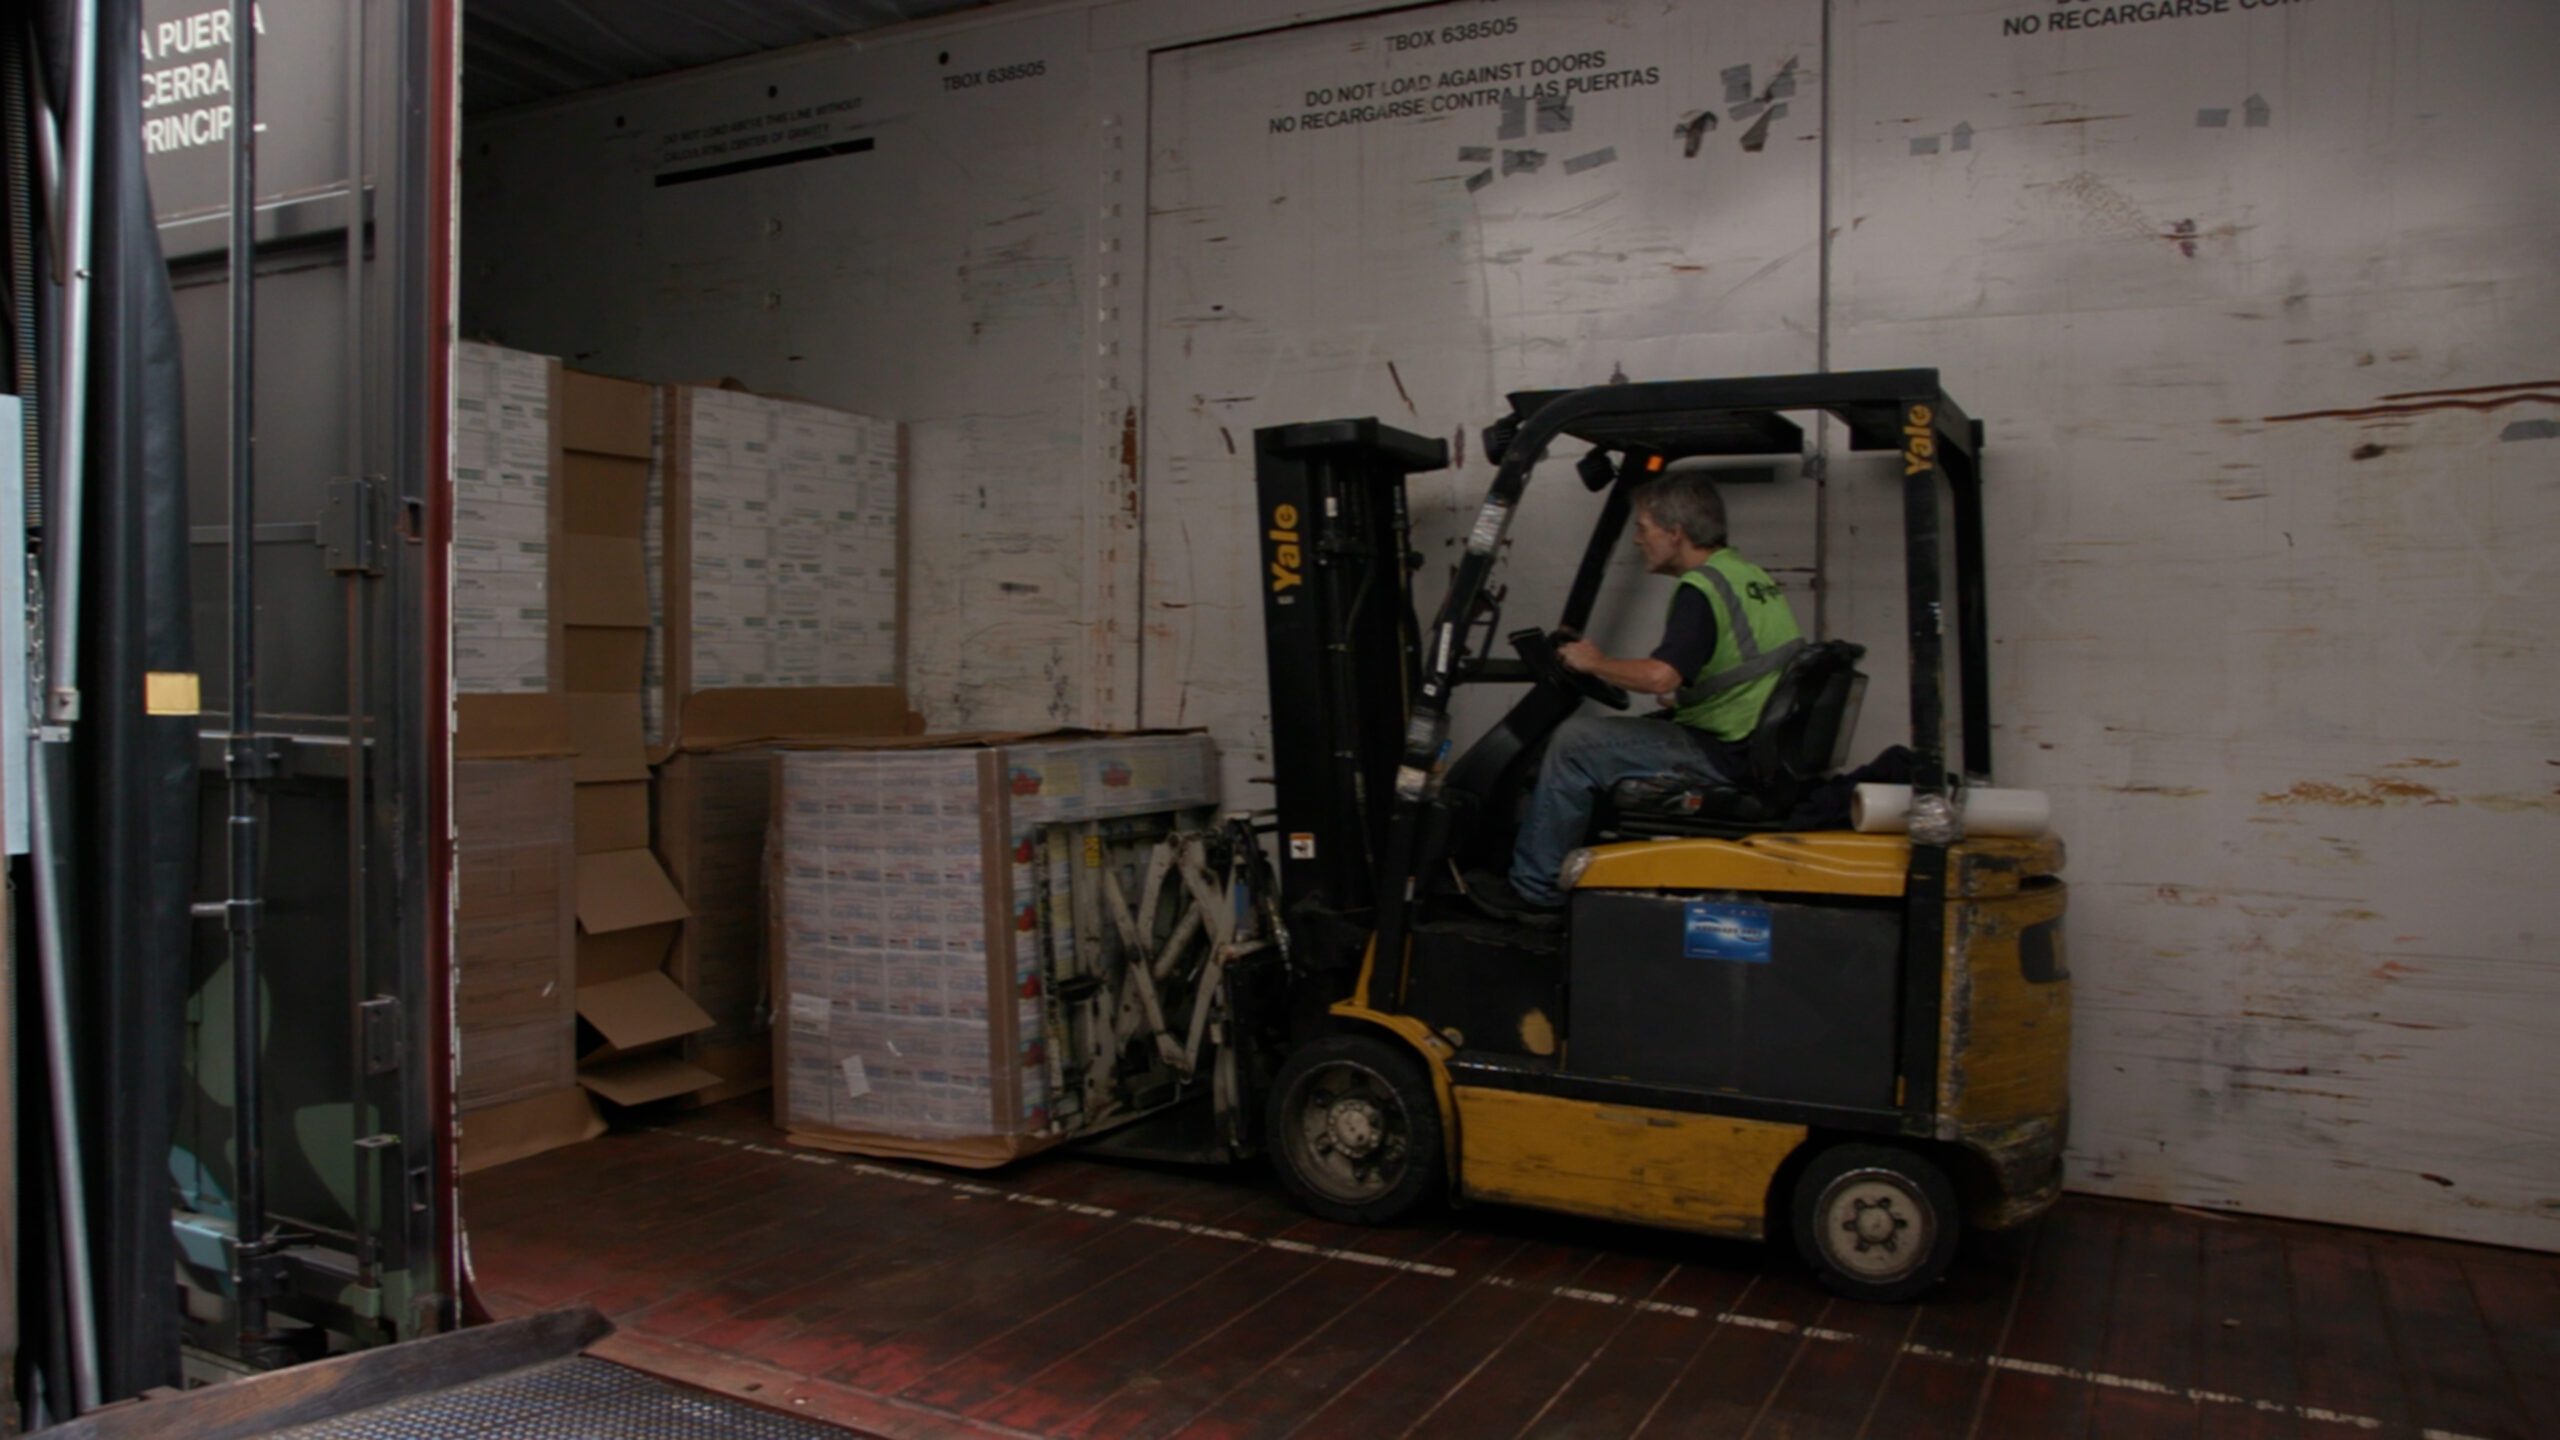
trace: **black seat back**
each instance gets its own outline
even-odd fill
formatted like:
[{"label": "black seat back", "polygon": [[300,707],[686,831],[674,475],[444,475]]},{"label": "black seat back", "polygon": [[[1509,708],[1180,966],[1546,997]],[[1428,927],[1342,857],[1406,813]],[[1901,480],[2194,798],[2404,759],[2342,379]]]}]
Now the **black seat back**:
[{"label": "black seat back", "polygon": [[1755,782],[1763,787],[1818,779],[1837,771],[1845,762],[1867,684],[1867,677],[1855,668],[1866,648],[1846,641],[1832,640],[1808,645],[1784,669],[1747,744]]}]

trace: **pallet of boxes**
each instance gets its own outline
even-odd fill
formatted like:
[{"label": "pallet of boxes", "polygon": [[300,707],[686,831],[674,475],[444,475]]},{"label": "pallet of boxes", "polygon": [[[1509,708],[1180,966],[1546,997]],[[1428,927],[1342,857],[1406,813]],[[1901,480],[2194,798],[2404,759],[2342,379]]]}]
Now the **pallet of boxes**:
[{"label": "pallet of boxes", "polygon": [[776,1021],[776,1118],[794,1144],[971,1166],[997,1165],[1202,1094],[1213,1081],[1225,1001],[1218,975],[1241,947],[1232,874],[1214,852],[1218,765],[1209,737],[1199,735],[973,735],[782,750],[776,770],[770,868]]},{"label": "pallet of boxes", "polygon": [[763,860],[775,742],[860,740],[919,729],[901,689],[900,431],[894,423],[717,387],[655,386],[568,371],[547,357],[467,344],[456,355],[455,596],[458,1046],[465,1169],[499,1163],[600,1133],[598,1099],[618,1107],[725,1099],[770,1084],[772,1000],[764,980]]}]

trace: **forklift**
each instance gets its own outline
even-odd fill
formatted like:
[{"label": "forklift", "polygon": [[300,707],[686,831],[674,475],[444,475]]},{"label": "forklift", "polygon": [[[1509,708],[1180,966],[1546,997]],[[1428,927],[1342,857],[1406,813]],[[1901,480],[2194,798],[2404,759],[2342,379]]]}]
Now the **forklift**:
[{"label": "forklift", "polygon": [[[1447,467],[1447,444],[1363,419],[1284,425],[1255,434],[1279,843],[1276,905],[1299,1018],[1267,1089],[1261,1137],[1285,1185],[1309,1211],[1341,1222],[1388,1223],[1434,1201],[1501,1203],[1753,1240],[1789,1237],[1825,1285],[1849,1297],[1892,1302],[1921,1294],[1949,1270],[1961,1231],[2025,1224],[2058,1199],[2066,1129],[2070,1001],[2059,840],[1965,835],[1963,794],[1992,780],[1979,425],[1945,394],[1934,369],[1605,385],[1519,394],[1486,438],[1499,467],[1435,620],[1419,625],[1406,477]],[[1629,781],[1602,798],[1585,845],[1566,859],[1566,923],[1548,928],[1489,918],[1466,897],[1464,875],[1505,867],[1546,739],[1582,704],[1628,708],[1624,691],[1561,664],[1556,646],[1584,630],[1643,484],[1693,457],[1802,457],[1804,413],[1828,413],[1860,449],[1897,457],[1903,498],[1912,808],[1908,834],[1789,828],[1791,812],[1842,764],[1864,688],[1859,645],[1811,642],[1786,663],[1732,782]],[[1556,623],[1502,633],[1495,572],[1534,466],[1565,438],[1591,446],[1574,469],[1600,505]],[[1490,730],[1453,757],[1448,718],[1460,688],[1527,687]],[[1956,764],[1948,764],[1952,668]]]}]

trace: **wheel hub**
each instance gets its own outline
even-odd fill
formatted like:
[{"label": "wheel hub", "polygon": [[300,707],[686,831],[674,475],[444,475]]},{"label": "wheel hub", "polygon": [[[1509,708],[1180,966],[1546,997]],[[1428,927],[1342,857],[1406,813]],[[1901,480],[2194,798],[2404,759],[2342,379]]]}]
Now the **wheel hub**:
[{"label": "wheel hub", "polygon": [[1909,1222],[1896,1214],[1893,1199],[1888,1196],[1870,1200],[1863,1198],[1853,1199],[1854,1214],[1844,1227],[1852,1233],[1857,1249],[1862,1251],[1877,1247],[1889,1252],[1897,1250],[1900,1232],[1908,1227]]},{"label": "wheel hub", "polygon": [[1910,1192],[1900,1177],[1877,1171],[1864,1171],[1845,1176],[1827,1188],[1818,1212],[1822,1217],[1825,1253],[1843,1270],[1869,1282],[1888,1282],[1925,1264],[1936,1242],[1936,1221],[1921,1200]]},{"label": "wheel hub", "polygon": [[1354,1158],[1365,1158],[1377,1149],[1385,1133],[1383,1118],[1374,1103],[1364,1098],[1352,1097],[1331,1105],[1326,1114],[1326,1136],[1339,1151]]}]

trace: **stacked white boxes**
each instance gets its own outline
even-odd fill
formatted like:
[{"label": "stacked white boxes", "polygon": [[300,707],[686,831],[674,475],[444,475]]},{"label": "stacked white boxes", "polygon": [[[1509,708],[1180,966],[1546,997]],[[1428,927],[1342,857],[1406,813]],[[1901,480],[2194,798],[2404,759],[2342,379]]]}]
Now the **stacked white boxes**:
[{"label": "stacked white boxes", "polygon": [[552,525],[553,441],[550,405],[554,362],[547,357],[466,341],[455,346],[452,479],[454,492],[452,617],[455,687],[464,694],[530,693],[551,690],[552,624],[548,579]]},{"label": "stacked white boxes", "polygon": [[[653,639],[649,654],[647,716],[652,743],[675,743],[668,713],[687,695],[705,691],[897,686],[899,682],[899,579],[900,431],[894,422],[731,390],[678,385],[664,392],[650,514]],[[671,594],[660,575],[681,573]],[[665,535],[669,522],[683,526],[682,536]],[[671,645],[664,633],[671,624],[680,634]]]},{"label": "stacked white boxes", "polygon": [[776,987],[782,1046],[778,1119],[800,1141],[888,1153],[926,1154],[963,1163],[999,1163],[1053,1138],[1043,1020],[1037,833],[1041,825],[1214,806],[1218,790],[1214,747],[1206,735],[1188,734],[906,748],[784,751],[779,758],[774,834]]}]

